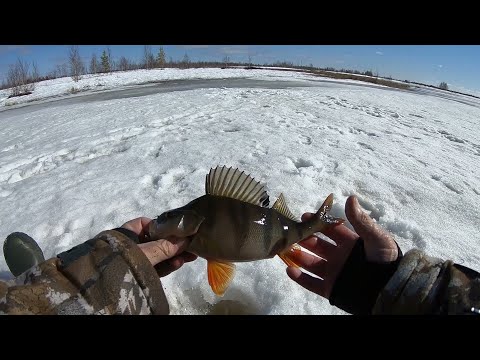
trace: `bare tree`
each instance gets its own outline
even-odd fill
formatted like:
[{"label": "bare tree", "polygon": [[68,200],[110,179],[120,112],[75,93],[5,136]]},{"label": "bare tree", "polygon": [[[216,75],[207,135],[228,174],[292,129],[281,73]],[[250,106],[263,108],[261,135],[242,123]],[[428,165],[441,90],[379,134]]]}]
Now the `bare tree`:
[{"label": "bare tree", "polygon": [[150,45],[146,45],[144,46],[143,59],[143,65],[145,69],[150,69],[154,67],[155,63],[155,59]]},{"label": "bare tree", "polygon": [[190,59],[187,53],[186,52],[183,58],[182,63],[182,64],[184,68],[187,68],[188,67],[190,63]]},{"label": "bare tree", "polygon": [[12,90],[11,96],[17,96],[31,93],[35,87],[35,83],[33,83],[31,78],[29,74],[29,63],[25,61],[18,58],[16,63],[14,65],[10,65],[7,75],[7,83]]},{"label": "bare tree", "polygon": [[66,63],[61,63],[63,64],[57,64],[56,69],[57,77],[67,77],[68,75],[68,67]]},{"label": "bare tree", "polygon": [[58,77],[57,70],[56,68],[52,70],[47,74],[47,78],[50,79],[54,79]]},{"label": "bare tree", "polygon": [[83,75],[84,66],[83,62],[80,56],[79,49],[78,45],[72,45],[69,49],[69,55],[68,55],[70,71],[70,75],[75,82],[78,82],[81,78],[82,73]]},{"label": "bare tree", "polygon": [[129,62],[126,57],[122,56],[119,60],[118,65],[118,69],[121,71],[125,71],[129,70]]},{"label": "bare tree", "polygon": [[164,67],[166,63],[166,57],[165,52],[162,46],[161,48],[160,46],[156,61],[158,67]]},{"label": "bare tree", "polygon": [[110,71],[113,71],[114,67],[114,63],[113,58],[112,56],[110,47],[108,45],[107,50],[107,52],[109,64]]},{"label": "bare tree", "polygon": [[90,61],[89,72],[92,74],[96,74],[99,70],[100,66],[99,66],[97,58],[95,53],[91,55],[93,56],[92,57]]},{"label": "bare tree", "polygon": [[7,75],[7,81],[8,85],[11,89],[11,96],[17,96],[23,94],[21,75],[20,76],[20,71],[16,63],[15,65],[9,65],[9,69]]},{"label": "bare tree", "polygon": [[136,62],[132,60],[128,60],[128,65],[127,70],[134,70],[142,68],[140,67],[142,66],[136,63]]},{"label": "bare tree", "polygon": [[223,62],[225,67],[229,67],[228,66],[230,62],[230,57],[227,55],[225,55],[224,59],[223,57]]},{"label": "bare tree", "polygon": [[40,75],[38,69],[37,63],[34,60],[32,63],[32,73],[31,78],[32,76],[32,81],[35,83],[39,81]]}]

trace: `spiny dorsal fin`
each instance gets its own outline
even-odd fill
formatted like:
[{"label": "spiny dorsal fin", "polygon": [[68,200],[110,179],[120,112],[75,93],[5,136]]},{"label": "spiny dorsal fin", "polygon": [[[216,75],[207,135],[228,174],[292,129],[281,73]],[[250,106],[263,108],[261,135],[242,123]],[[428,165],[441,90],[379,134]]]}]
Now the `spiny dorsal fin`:
[{"label": "spiny dorsal fin", "polygon": [[292,220],[297,221],[296,217],[293,215],[286,204],[285,198],[284,197],[282,192],[272,207],[272,209],[274,209],[286,217]]},{"label": "spiny dorsal fin", "polygon": [[269,204],[269,197],[263,185],[261,184],[252,177],[237,169],[224,166],[212,168],[206,177],[205,188],[206,194],[231,198],[263,207],[267,207]]}]

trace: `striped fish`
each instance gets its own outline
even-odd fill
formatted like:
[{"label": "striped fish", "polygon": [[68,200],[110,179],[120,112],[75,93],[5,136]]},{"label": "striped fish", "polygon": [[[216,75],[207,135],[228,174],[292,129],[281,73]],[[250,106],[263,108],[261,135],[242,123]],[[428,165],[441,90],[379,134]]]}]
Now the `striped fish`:
[{"label": "striped fish", "polygon": [[191,237],[191,242],[187,250],[207,260],[208,281],[214,293],[220,296],[224,294],[234,276],[234,262],[254,261],[271,258],[277,255],[289,266],[297,266],[292,258],[292,253],[300,250],[297,242],[317,232],[322,232],[328,227],[343,223],[345,219],[335,218],[328,214],[333,201],[333,194],[329,195],[314,217],[305,222],[298,222],[287,206],[283,194],[280,195],[271,208],[269,208],[269,197],[264,187],[252,177],[237,169],[223,166],[211,169],[206,178],[205,187],[206,194],[179,208],[165,212],[151,222],[148,230],[150,239],[154,240],[170,236]]}]

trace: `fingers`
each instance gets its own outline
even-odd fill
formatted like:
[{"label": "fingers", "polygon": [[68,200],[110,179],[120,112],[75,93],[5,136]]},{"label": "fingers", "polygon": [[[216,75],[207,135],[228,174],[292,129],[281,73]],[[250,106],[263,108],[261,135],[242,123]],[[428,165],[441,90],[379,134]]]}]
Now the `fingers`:
[{"label": "fingers", "polygon": [[139,220],[140,218],[141,229],[138,235],[141,240],[141,242],[145,240],[146,239],[146,235],[148,232],[148,227],[152,219],[145,217],[140,217]]},{"label": "fingers", "polygon": [[179,255],[182,256],[184,258],[185,262],[190,262],[195,260],[199,257],[198,256],[192,253],[188,252],[183,252],[183,253]]},{"label": "fingers", "polygon": [[[326,247],[328,246],[323,244],[323,243],[327,244],[333,247],[335,247],[335,245],[327,243],[327,242],[320,239],[316,236],[312,235],[300,241],[298,244],[304,248],[305,248],[319,255],[321,251],[322,253],[322,247]],[[326,250],[324,249],[323,249],[324,252]]]},{"label": "fingers", "polygon": [[138,245],[150,261],[154,266],[159,263],[166,260],[171,258],[179,254],[185,250],[189,244],[189,240],[185,238],[170,238],[168,239],[162,239],[154,241],[143,243]]},{"label": "fingers", "polygon": [[134,232],[139,236],[140,242],[143,242],[146,233],[148,228],[149,223],[153,220],[152,219],[145,217],[141,217],[134,219],[127,222],[120,227],[128,229]]},{"label": "fingers", "polygon": [[292,267],[288,267],[286,271],[288,276],[294,281],[300,285],[308,290],[325,297],[325,283],[323,280],[315,278],[307,274],[302,272],[300,269]]},{"label": "fingers", "polygon": [[190,262],[195,260],[198,257],[192,253],[185,252],[172,258],[164,261],[154,266],[160,278],[166,276],[182,267],[184,263]]},{"label": "fingers", "polygon": [[348,219],[358,234],[364,241],[366,255],[368,260],[378,262],[390,262],[396,260],[398,256],[398,250],[397,245],[391,234],[385,230],[369,216],[366,212],[362,211],[359,202],[355,196],[349,196],[346,202],[345,211]]},{"label": "fingers", "polygon": [[308,271],[323,278],[324,278],[327,273],[327,261],[323,258],[310,254],[306,252],[295,252],[291,254],[291,256],[296,264]]},{"label": "fingers", "polygon": [[297,244],[302,247],[325,259],[331,259],[334,255],[335,251],[338,251],[337,246],[328,242],[323,240],[315,235],[313,235],[301,241]]},{"label": "fingers", "polygon": [[174,258],[166,260],[154,266],[155,269],[160,278],[168,275],[174,271],[178,270],[184,263],[184,259],[180,256]]},{"label": "fingers", "polygon": [[314,214],[312,213],[307,212],[307,213],[302,214],[301,219],[302,222],[304,222],[308,220],[314,216]]},{"label": "fingers", "polygon": [[335,242],[339,247],[345,243],[351,243],[356,241],[359,237],[359,235],[348,228],[344,224],[329,227],[323,231],[323,234],[327,236]]}]

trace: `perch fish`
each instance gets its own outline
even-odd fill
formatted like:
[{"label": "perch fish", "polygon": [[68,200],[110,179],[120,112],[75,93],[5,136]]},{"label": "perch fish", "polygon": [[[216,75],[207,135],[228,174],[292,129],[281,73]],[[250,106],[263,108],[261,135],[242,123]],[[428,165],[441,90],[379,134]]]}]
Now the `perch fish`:
[{"label": "perch fish", "polygon": [[272,258],[277,255],[289,266],[297,266],[292,257],[293,252],[302,251],[296,243],[317,232],[322,232],[328,227],[344,223],[344,219],[332,217],[329,213],[333,202],[333,194],[329,195],[314,216],[305,222],[298,222],[287,206],[282,193],[270,209],[269,198],[264,186],[249,175],[235,168],[222,167],[211,168],[206,177],[205,190],[206,194],[193,200],[184,206],[164,212],[150,223],[148,233],[151,241],[169,236],[190,237],[191,241],[186,251],[193,253],[207,260],[208,281],[214,293],[220,296],[224,294],[234,276],[235,262],[253,261]]}]

